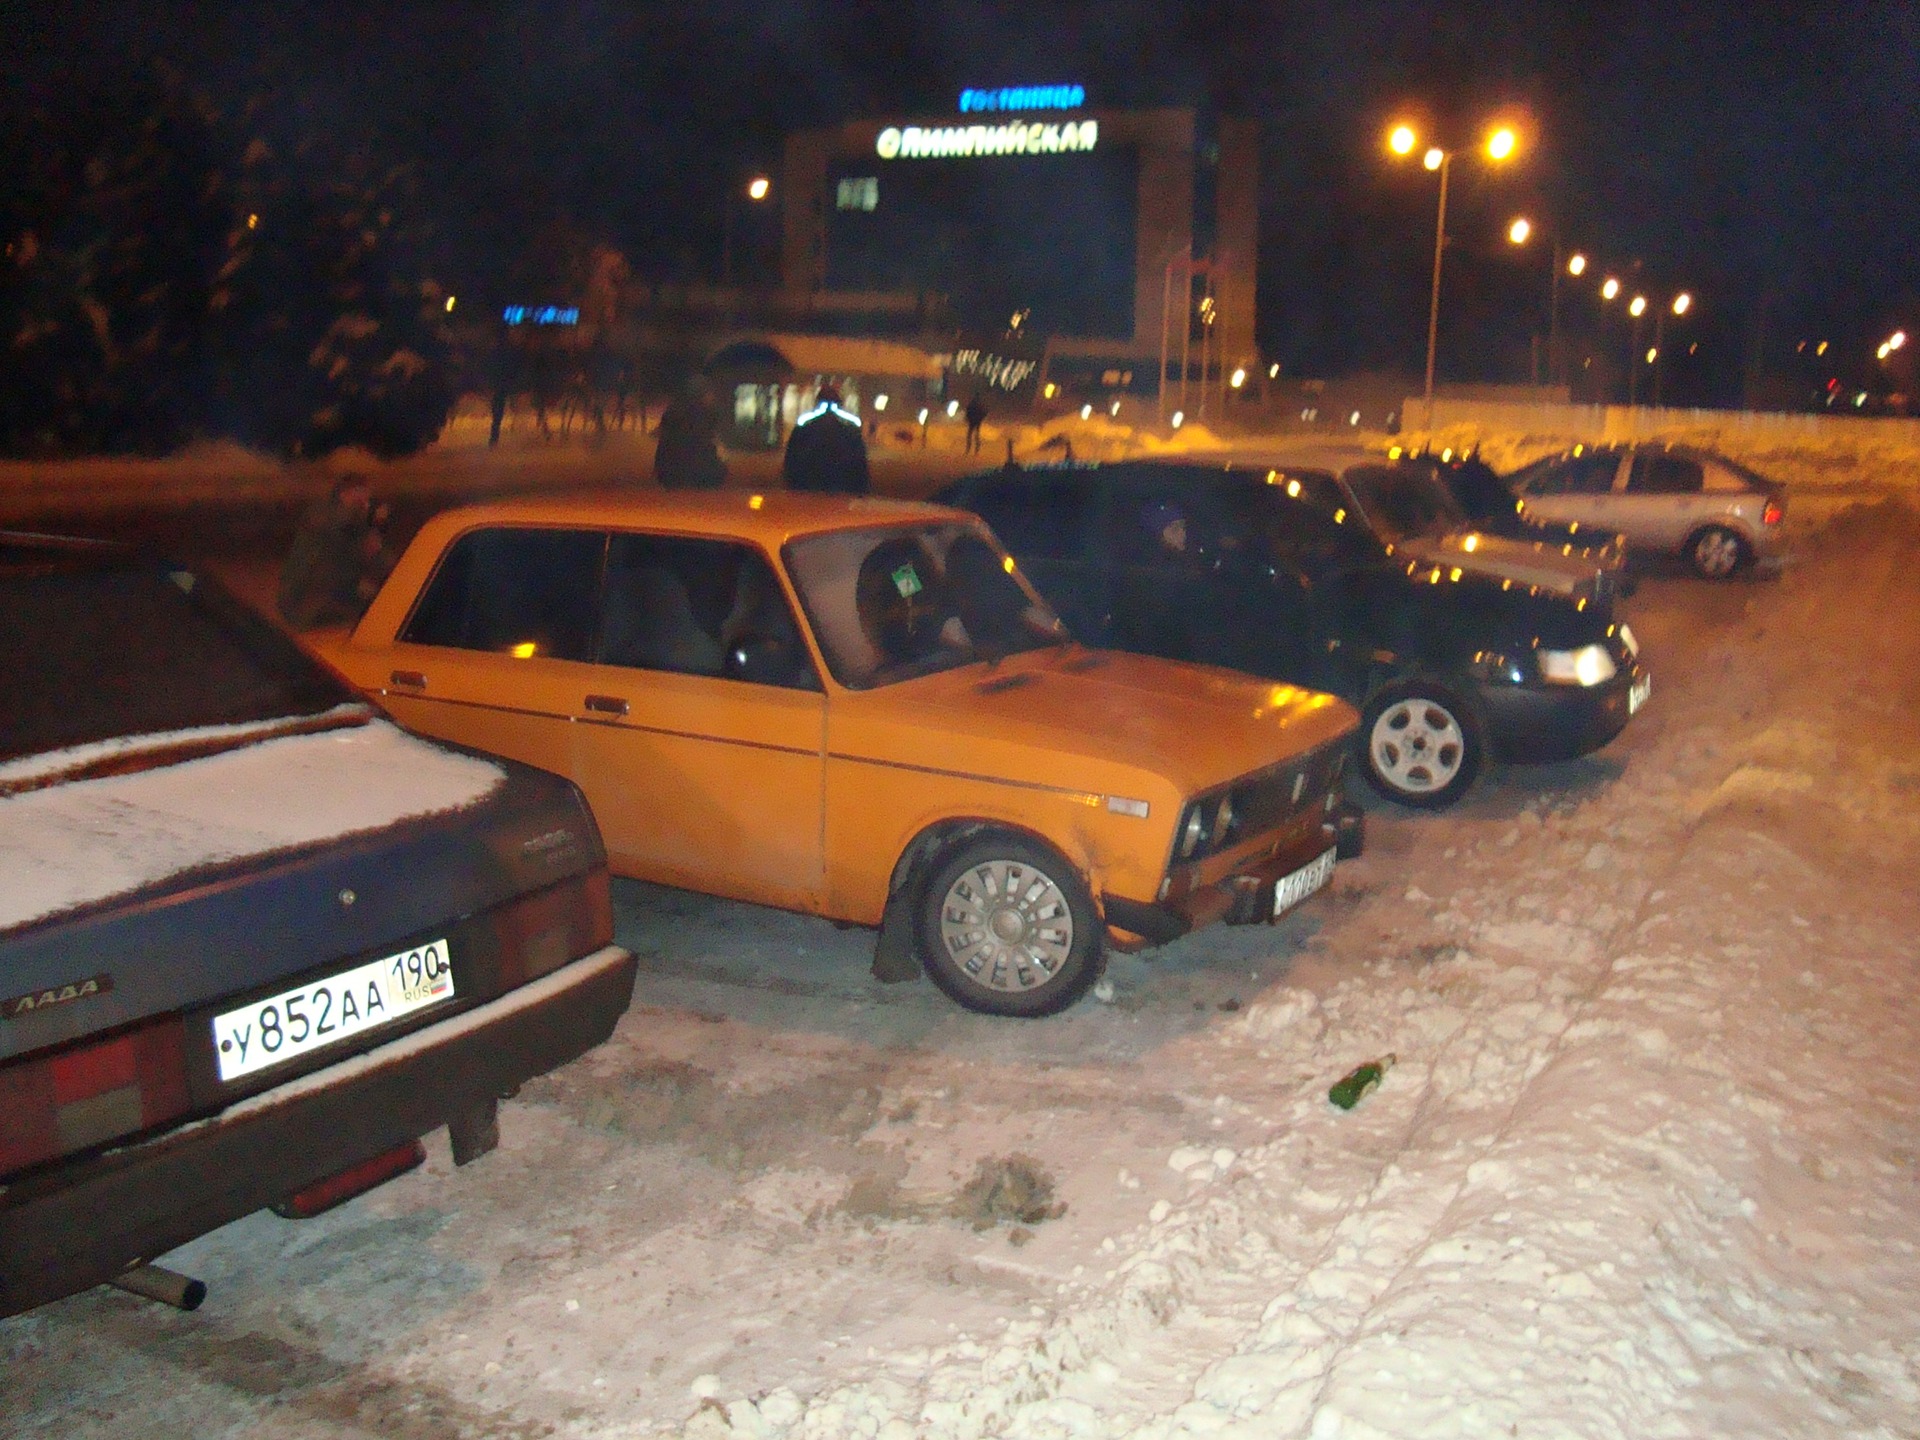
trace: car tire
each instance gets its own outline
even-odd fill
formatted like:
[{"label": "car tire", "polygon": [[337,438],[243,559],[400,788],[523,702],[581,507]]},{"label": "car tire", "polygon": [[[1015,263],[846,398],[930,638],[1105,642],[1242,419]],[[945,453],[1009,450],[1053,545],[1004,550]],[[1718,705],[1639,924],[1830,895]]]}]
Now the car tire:
[{"label": "car tire", "polygon": [[1474,707],[1449,687],[1431,680],[1415,679],[1392,683],[1375,694],[1364,707],[1359,735],[1364,773],[1375,790],[1390,800],[1412,808],[1441,809],[1455,803],[1474,782],[1486,753],[1484,729]]},{"label": "car tire", "polygon": [[927,974],[941,990],[963,1007],[985,1014],[1029,1018],[1054,1014],[1074,1004],[1097,979],[1104,964],[1104,928],[1088,886],[1076,869],[1052,848],[1010,831],[993,831],[970,840],[939,861],[927,878],[919,901],[921,958]]},{"label": "car tire", "polygon": [[1689,537],[1685,547],[1685,554],[1689,565],[1700,578],[1716,580],[1729,578],[1748,566],[1753,555],[1745,540],[1735,532],[1723,526],[1714,525],[1702,528]]}]

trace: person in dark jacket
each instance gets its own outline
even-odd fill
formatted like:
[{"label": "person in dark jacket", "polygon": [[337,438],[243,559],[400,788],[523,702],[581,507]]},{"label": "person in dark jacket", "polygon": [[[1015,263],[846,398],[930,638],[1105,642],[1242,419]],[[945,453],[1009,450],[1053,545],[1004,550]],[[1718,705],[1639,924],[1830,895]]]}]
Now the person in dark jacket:
[{"label": "person in dark jacket", "polygon": [[842,407],[839,389],[830,384],[820,389],[815,406],[799,418],[785,448],[783,470],[788,487],[794,490],[866,495],[870,489],[870,474],[866,446],[859,420]]},{"label": "person in dark jacket", "polygon": [[722,487],[728,473],[717,446],[718,420],[716,406],[706,381],[693,381],[664,408],[656,431],[655,478],[663,488],[717,489]]},{"label": "person in dark jacket", "polygon": [[356,623],[394,563],[377,523],[370,484],[363,475],[347,474],[334,483],[328,495],[312,503],[303,515],[281,572],[277,607],[288,625],[297,630]]}]

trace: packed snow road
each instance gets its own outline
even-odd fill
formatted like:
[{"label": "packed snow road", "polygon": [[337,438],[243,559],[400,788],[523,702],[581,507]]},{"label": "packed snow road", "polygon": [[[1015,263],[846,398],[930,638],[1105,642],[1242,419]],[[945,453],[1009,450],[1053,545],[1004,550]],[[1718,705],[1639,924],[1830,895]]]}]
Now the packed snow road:
[{"label": "packed snow road", "polygon": [[[1920,680],[1920,516],[1883,505],[1799,533],[1800,562],[1776,583],[1651,580],[1625,608],[1655,672],[1652,705],[1600,756],[1542,770],[1500,770],[1445,816],[1372,812],[1368,855],[1341,869],[1331,892],[1273,929],[1213,930],[1146,957],[1115,957],[1101,995],[1050,1021],[1011,1024],[961,1013],[925,983],[885,988],[867,976],[870,934],[675,892],[619,885],[620,938],[644,958],[635,1005],[611,1043],[503,1106],[502,1149],[457,1173],[441,1147],[425,1169],[317,1221],[245,1220],[171,1257],[213,1287],[205,1309],[183,1316],[104,1290],[0,1324],[0,1428],[22,1435],[938,1437],[1920,1435],[1920,1028],[1919,763],[1911,738]],[[1389,1054],[1398,1064],[1351,1114],[1330,1107],[1325,1088],[1358,1062]]]}]

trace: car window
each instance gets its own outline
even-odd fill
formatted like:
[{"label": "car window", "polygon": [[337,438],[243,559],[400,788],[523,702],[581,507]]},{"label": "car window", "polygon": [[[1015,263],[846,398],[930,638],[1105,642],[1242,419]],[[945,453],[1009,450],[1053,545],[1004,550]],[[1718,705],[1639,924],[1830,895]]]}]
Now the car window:
[{"label": "car window", "polygon": [[[1239,542],[1249,559],[1305,578],[1375,558],[1377,553],[1360,522],[1343,503],[1331,477],[1320,477],[1331,488],[1316,499],[1306,477],[1289,477],[1274,483],[1250,483],[1233,489],[1228,500],[1232,527],[1244,538]],[[1301,481],[1296,495],[1290,482],[1297,478]]]},{"label": "car window", "polygon": [[1634,457],[1627,484],[1629,493],[1646,494],[1698,494],[1703,489],[1703,469],[1699,462],[1682,456],[1655,454],[1639,454]]},{"label": "car window", "polygon": [[1525,492],[1532,495],[1601,494],[1611,492],[1618,467],[1618,455],[1612,452],[1598,452],[1544,463],[1534,468],[1524,481]]},{"label": "car window", "polygon": [[1222,471],[1169,466],[1143,467],[1119,471],[1110,496],[1111,555],[1121,565],[1177,569],[1201,566],[1207,559],[1238,547],[1243,540],[1223,505]]},{"label": "car window", "polygon": [[1094,507],[1092,486],[1084,477],[1021,474],[980,482],[966,504],[983,517],[1008,550],[1024,559],[1065,560],[1081,558],[1085,552]]},{"label": "car window", "polygon": [[1438,534],[1467,525],[1467,518],[1445,486],[1429,472],[1406,465],[1357,465],[1346,470],[1343,479],[1364,512],[1367,522],[1380,538],[1392,543],[1416,536]]},{"label": "car window", "polygon": [[763,649],[773,658],[754,672],[753,679],[790,688],[815,688],[817,684],[795,621],[770,564],[758,551],[737,542],[617,532],[608,543],[596,659],[603,664],[715,677],[735,674],[732,652],[741,645]]},{"label": "car window", "polygon": [[109,739],[317,714],[350,699],[350,694],[287,638],[192,572],[129,569],[45,571],[0,577],[0,635],[5,637],[6,683],[0,686],[0,762]]},{"label": "car window", "polygon": [[908,527],[834,532],[791,541],[784,550],[786,565],[834,678],[849,689],[865,689],[1069,640],[1065,627],[1017,573],[1012,561],[977,524],[933,523]]},{"label": "car window", "polygon": [[497,527],[468,532],[451,545],[399,637],[409,643],[578,661],[589,660],[593,655],[602,564],[608,536],[597,530]]}]

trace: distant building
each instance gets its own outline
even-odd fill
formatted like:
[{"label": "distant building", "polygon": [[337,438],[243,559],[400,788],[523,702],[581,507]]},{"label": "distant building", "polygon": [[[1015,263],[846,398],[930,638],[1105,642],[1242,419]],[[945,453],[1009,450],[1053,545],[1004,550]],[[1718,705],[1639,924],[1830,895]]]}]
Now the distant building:
[{"label": "distant building", "polygon": [[952,375],[955,390],[982,388],[1025,399],[1044,382],[1075,393],[1155,392],[1162,349],[1201,383],[1256,361],[1254,327],[1258,179],[1256,126],[1187,109],[1118,110],[1089,107],[1081,86],[1047,85],[961,92],[953,113],[861,120],[792,135],[786,144],[781,282],[790,302],[854,303],[857,297],[885,294],[936,297],[957,324],[968,373]]}]

